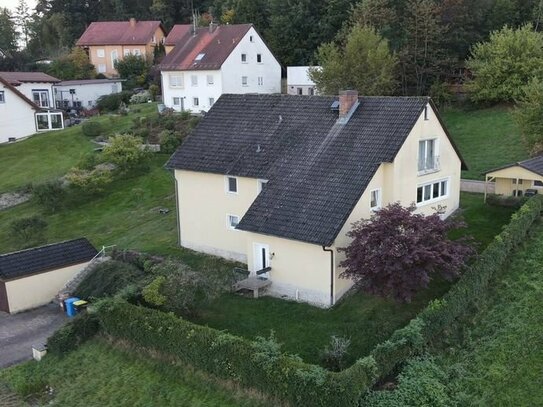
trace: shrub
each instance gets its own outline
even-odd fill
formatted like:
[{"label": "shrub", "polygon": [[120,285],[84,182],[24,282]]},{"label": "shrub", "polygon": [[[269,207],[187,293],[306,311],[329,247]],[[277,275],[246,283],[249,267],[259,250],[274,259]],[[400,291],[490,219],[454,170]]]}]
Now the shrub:
[{"label": "shrub", "polygon": [[77,168],[73,168],[66,174],[65,179],[69,182],[70,187],[78,190],[83,193],[91,195],[103,192],[105,187],[113,181],[112,170],[106,167],[99,167],[90,171]]},{"label": "shrub", "polygon": [[170,154],[174,152],[180,144],[180,140],[175,135],[174,131],[168,130],[163,130],[159,135],[159,140],[161,148],[161,152]]},{"label": "shrub", "polygon": [[101,135],[103,130],[102,127],[101,123],[98,122],[94,120],[88,120],[83,123],[82,127],[82,131],[85,136],[90,137],[97,137]]},{"label": "shrub", "polygon": [[497,206],[510,207],[519,208],[527,202],[528,198],[524,197],[506,196],[492,194],[488,194],[487,197],[486,203],[490,205]]},{"label": "shrub", "polygon": [[141,139],[127,134],[119,134],[109,138],[109,144],[104,148],[103,153],[104,160],[112,163],[119,167],[119,169],[126,171],[143,171],[148,169],[149,161],[151,156],[150,152],[143,148]]},{"label": "shrub", "polygon": [[75,291],[74,295],[84,299],[95,298],[100,298],[114,295],[127,286],[134,283],[141,283],[145,275],[143,271],[129,264],[112,260],[100,264],[88,275],[84,278]]},{"label": "shrub", "polygon": [[160,87],[159,86],[155,84],[151,84],[149,87],[149,92],[152,100],[155,102],[160,91]]},{"label": "shrub", "polygon": [[39,205],[43,207],[46,211],[55,212],[59,210],[63,206],[66,195],[65,190],[60,180],[56,180],[33,186],[32,190],[33,196]]},{"label": "shrub", "polygon": [[39,241],[43,236],[47,227],[47,222],[43,219],[37,215],[34,216],[16,219],[10,222],[9,228],[12,235],[18,240],[20,240],[25,243],[28,243],[32,241]]},{"label": "shrub", "polygon": [[150,100],[152,99],[151,95],[148,91],[144,91],[139,93],[138,93],[131,96],[129,100],[130,104],[137,104],[146,103]]},{"label": "shrub", "polygon": [[534,78],[528,85],[522,88],[522,93],[517,101],[517,107],[513,112],[513,116],[521,131],[526,143],[531,149],[533,155],[540,154],[543,150],[541,144],[543,141],[543,80]]},{"label": "shrub", "polygon": [[341,371],[345,366],[345,359],[348,353],[348,349],[351,343],[350,339],[339,337],[332,335],[330,341],[329,345],[322,351],[321,355],[321,359],[324,366],[328,369],[334,371]]},{"label": "shrub", "polygon": [[99,320],[97,314],[86,312],[76,316],[67,324],[55,332],[47,341],[47,350],[53,354],[60,355],[65,354],[75,349],[87,340],[94,336],[99,330]]},{"label": "shrub", "polygon": [[158,306],[158,307],[162,306],[167,303],[167,298],[160,292],[167,279],[163,276],[158,276],[148,285],[144,288],[142,293],[145,301],[150,304],[154,306]]},{"label": "shrub", "polygon": [[97,101],[96,107],[97,107],[99,111],[113,112],[117,111],[122,103],[126,104],[129,103],[132,92],[130,91],[124,91],[122,92],[116,93],[108,95],[101,96]]}]

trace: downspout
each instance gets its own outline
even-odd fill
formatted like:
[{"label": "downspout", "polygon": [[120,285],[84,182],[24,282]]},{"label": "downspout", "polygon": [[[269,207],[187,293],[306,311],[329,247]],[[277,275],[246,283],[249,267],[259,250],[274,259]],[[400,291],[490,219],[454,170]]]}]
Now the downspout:
[{"label": "downspout", "polygon": [[323,251],[331,253],[330,254],[330,306],[334,306],[334,250],[332,249],[328,249],[324,246],[322,246]]}]

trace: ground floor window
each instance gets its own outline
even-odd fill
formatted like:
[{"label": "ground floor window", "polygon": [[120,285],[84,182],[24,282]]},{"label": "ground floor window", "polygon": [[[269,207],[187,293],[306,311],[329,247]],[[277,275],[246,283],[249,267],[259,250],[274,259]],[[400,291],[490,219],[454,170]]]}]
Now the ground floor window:
[{"label": "ground floor window", "polygon": [[435,181],[425,184],[417,186],[417,204],[425,203],[427,202],[434,201],[447,196],[449,187],[448,185],[449,181],[447,180],[441,180]]},{"label": "ground floor window", "polygon": [[47,112],[45,113],[36,113],[36,127],[38,131],[42,131],[63,129],[64,127],[63,117],[61,112]]}]

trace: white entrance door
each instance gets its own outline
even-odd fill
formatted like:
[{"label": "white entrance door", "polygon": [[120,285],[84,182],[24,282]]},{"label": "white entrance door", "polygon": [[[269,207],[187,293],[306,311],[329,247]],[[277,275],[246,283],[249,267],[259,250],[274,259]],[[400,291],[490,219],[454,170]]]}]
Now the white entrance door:
[{"label": "white entrance door", "polygon": [[[269,245],[257,243],[254,243],[254,269],[253,271],[256,275],[256,272],[270,266]],[[269,273],[265,273],[260,275],[260,277],[269,278]]]}]

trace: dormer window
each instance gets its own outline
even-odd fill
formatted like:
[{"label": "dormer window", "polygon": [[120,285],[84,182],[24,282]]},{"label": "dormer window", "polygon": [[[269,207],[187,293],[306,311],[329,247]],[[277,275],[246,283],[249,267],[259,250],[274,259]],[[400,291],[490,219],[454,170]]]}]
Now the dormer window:
[{"label": "dormer window", "polygon": [[205,55],[205,53],[201,53],[197,55],[194,61],[197,62],[201,61]]},{"label": "dormer window", "polygon": [[230,193],[237,194],[238,190],[237,179],[236,177],[227,176],[226,179],[226,189],[228,193]]}]

